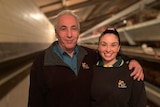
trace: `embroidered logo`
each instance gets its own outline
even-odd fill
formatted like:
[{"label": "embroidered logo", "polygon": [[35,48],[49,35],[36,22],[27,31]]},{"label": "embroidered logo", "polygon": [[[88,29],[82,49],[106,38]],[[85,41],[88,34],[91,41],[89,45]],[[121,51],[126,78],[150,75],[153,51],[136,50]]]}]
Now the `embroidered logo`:
[{"label": "embroidered logo", "polygon": [[119,80],[118,83],[118,88],[127,88],[127,86],[125,82],[121,80]]},{"label": "embroidered logo", "polygon": [[85,69],[89,69],[88,63],[87,65],[84,61],[82,64],[82,68]]}]

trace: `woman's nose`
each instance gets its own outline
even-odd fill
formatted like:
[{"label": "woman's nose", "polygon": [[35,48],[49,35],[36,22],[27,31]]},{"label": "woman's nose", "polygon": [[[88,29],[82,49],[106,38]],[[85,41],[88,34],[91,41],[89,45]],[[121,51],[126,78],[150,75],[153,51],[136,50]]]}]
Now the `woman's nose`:
[{"label": "woman's nose", "polygon": [[107,45],[105,50],[108,52],[112,49],[108,46]]}]

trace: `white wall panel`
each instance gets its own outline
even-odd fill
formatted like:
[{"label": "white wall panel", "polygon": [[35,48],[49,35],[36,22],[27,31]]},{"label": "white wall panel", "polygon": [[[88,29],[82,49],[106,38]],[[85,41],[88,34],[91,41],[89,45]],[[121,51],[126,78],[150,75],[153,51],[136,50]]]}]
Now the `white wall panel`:
[{"label": "white wall panel", "polygon": [[29,0],[0,0],[0,42],[13,42],[13,43],[17,42],[22,43],[50,43],[54,41],[55,39],[54,28],[47,18],[46,17],[39,9],[34,2],[35,1]]}]

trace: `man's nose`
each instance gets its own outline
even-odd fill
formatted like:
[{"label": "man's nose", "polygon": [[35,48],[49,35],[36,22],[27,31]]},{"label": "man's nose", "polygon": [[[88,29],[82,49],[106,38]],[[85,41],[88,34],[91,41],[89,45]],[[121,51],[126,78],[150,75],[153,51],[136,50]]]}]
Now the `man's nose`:
[{"label": "man's nose", "polygon": [[67,35],[68,37],[72,37],[72,30],[68,30]]}]

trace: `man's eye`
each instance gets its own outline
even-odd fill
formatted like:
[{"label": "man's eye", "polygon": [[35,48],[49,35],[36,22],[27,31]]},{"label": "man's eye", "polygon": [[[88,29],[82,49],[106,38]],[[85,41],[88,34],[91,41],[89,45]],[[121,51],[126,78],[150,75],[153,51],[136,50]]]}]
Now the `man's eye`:
[{"label": "man's eye", "polygon": [[60,30],[66,30],[66,27],[61,27]]},{"label": "man's eye", "polygon": [[72,26],[72,30],[78,30],[78,27],[74,26],[73,28]]}]

